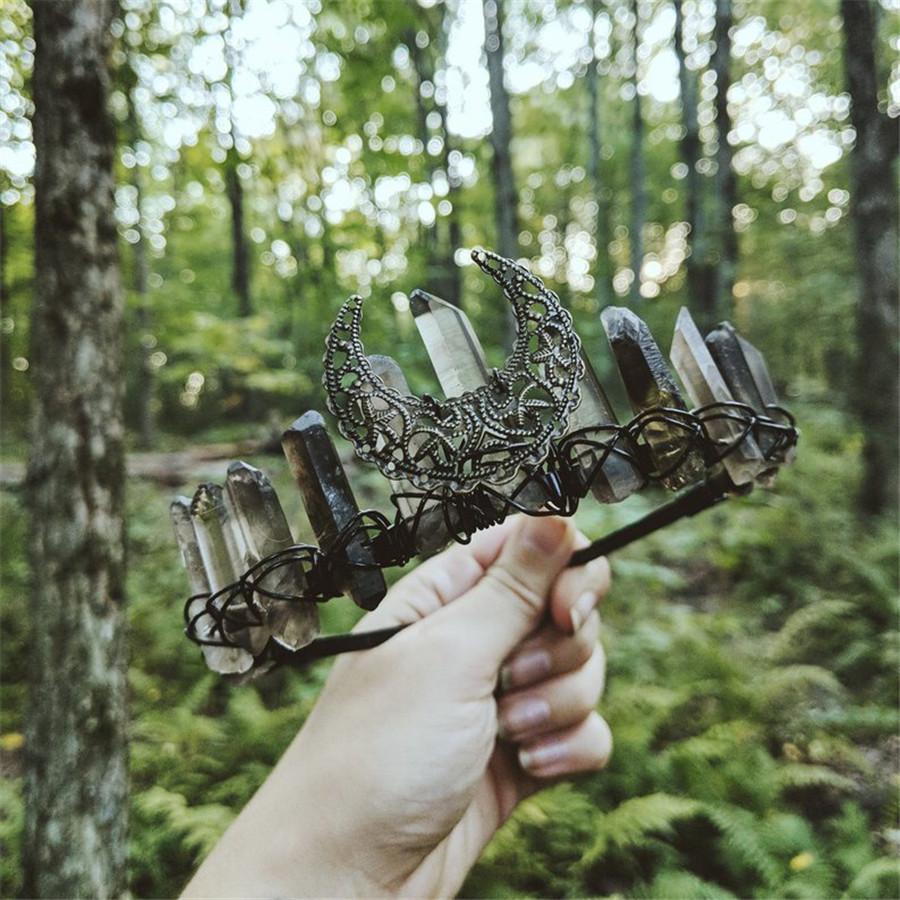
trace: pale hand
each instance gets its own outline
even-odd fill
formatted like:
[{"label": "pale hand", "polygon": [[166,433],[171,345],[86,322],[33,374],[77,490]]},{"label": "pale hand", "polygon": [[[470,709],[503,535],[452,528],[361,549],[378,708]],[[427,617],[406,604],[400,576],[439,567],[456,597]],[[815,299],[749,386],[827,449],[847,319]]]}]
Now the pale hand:
[{"label": "pale hand", "polygon": [[352,896],[452,896],[489,840],[522,798],[560,777],[603,767],[612,749],[609,729],[594,709],[603,687],[604,659],[598,640],[599,620],[593,608],[609,586],[609,567],[604,559],[573,570],[564,567],[573,549],[586,542],[564,519],[544,518],[511,520],[422,564],[391,590],[378,609],[361,620],[359,630],[415,623],[380,647],[341,658],[334,666],[316,707],[274,770],[201,867],[184,894],[193,897]]}]

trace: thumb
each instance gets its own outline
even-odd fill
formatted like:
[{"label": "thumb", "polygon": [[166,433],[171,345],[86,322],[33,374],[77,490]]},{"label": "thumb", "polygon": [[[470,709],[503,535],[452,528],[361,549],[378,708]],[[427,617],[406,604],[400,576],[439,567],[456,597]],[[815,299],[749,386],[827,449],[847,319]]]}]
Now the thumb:
[{"label": "thumb", "polygon": [[568,520],[555,517],[523,517],[516,529],[507,539],[500,554],[476,585],[461,597],[441,611],[445,627],[452,624],[465,634],[468,655],[474,654],[497,669],[513,649],[536,628],[547,610],[552,586],[560,572],[564,569],[574,548],[577,533]]}]

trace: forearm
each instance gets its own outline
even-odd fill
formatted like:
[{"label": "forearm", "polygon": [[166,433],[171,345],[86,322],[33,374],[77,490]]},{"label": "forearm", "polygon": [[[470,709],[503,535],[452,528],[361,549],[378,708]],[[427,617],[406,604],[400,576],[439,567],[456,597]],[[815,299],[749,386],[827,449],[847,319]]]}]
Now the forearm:
[{"label": "forearm", "polygon": [[333,795],[329,798],[329,785],[305,777],[309,762],[302,759],[302,747],[298,736],[261,787],[231,825],[221,840],[205,860],[182,894],[186,898],[238,898],[370,896],[384,892],[355,870],[355,861],[340,850],[337,840],[328,836],[337,828],[330,815],[339,799]]}]

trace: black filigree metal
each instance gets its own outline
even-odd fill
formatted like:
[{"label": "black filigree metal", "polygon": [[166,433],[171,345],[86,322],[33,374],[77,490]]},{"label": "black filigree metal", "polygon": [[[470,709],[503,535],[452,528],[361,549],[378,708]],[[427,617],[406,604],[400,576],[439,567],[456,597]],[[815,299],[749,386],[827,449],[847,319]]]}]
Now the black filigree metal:
[{"label": "black filigree metal", "polygon": [[555,293],[519,264],[482,249],[471,252],[474,262],[500,286],[513,311],[518,332],[513,351],[502,369],[494,369],[487,385],[443,401],[430,396],[404,396],[386,384],[372,369],[360,336],[364,300],[355,294],[345,302],[328,336],[324,361],[324,382],[329,410],[335,415],[340,429],[361,458],[376,465],[387,478],[408,480],[417,490],[445,488],[454,493],[469,492],[484,484],[499,485],[512,482],[520,471],[541,465],[550,453],[552,441],[563,433],[569,417],[580,401],[579,383],[584,373],[580,340],[573,327],[572,318]]}]

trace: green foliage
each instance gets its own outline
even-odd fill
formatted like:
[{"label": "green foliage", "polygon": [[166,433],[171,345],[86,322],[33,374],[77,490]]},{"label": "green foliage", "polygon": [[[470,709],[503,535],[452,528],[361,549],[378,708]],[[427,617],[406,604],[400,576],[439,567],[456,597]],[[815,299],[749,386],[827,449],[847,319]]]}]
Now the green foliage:
[{"label": "green foliage", "polygon": [[20,794],[21,786],[19,780],[4,778],[0,780],[0,896],[7,897],[21,896],[22,884],[21,855],[22,833],[24,822],[24,806]]},{"label": "green foliage", "polygon": [[[600,708],[612,725],[616,747],[608,770],[535,796],[522,805],[493,841],[466,883],[465,896],[797,897],[891,897],[896,895],[897,751],[896,600],[889,590],[895,553],[885,532],[859,529],[847,512],[847,500],[821,473],[853,464],[853,449],[845,446],[838,457],[816,409],[801,408],[806,444],[778,494],[739,501],[645,541],[614,557],[614,588],[602,611],[610,681]],[[206,672],[198,652],[182,638],[178,616],[185,583],[168,532],[166,490],[135,480],[129,489],[129,528],[132,729],[131,887],[135,896],[172,896],[179,891],[200,859],[265,777],[313,705],[328,668],[276,673],[253,685],[235,688]],[[4,644],[2,760],[13,777],[0,781],[0,875],[6,896],[17,892],[22,808],[19,798],[27,601],[23,517],[16,493],[0,493],[6,540],[0,553]],[[596,535],[640,513],[654,501],[644,496],[615,509],[586,504],[579,523]],[[303,518],[284,463],[273,457],[255,461],[272,472],[293,523]],[[382,480],[357,470],[352,474],[362,503],[384,504]],[[793,526],[800,515],[810,521],[842,520],[841,531],[820,530],[812,553],[807,531]],[[357,614],[339,602],[324,608],[327,629],[347,628]]]},{"label": "green foliage", "polygon": [[659,793],[633,798],[625,801],[609,813],[597,815],[593,828],[594,842],[582,856],[582,863],[589,868],[608,853],[645,846],[652,834],[667,836],[673,834],[673,826],[680,820],[693,817],[702,809],[701,805],[691,799]]},{"label": "green foliage", "polygon": [[[797,463],[780,476],[778,486],[685,522],[614,557],[614,589],[603,610],[610,683],[600,708],[612,725],[616,748],[608,771],[551,789],[526,801],[491,843],[462,891],[467,897],[898,897],[898,550],[895,521],[860,528],[851,504],[860,466],[861,436],[848,412],[855,366],[855,262],[848,214],[848,123],[833,0],[767,0],[736,5],[736,30],[755,22],[762,30],[733,59],[740,260],[730,317],[763,351],[804,432]],[[368,351],[394,354],[417,392],[434,391],[434,379],[403,300],[414,286],[428,286],[450,251],[445,198],[458,215],[463,245],[491,244],[494,201],[486,137],[450,134],[463,176],[448,194],[441,159],[406,141],[418,133],[417,80],[407,49],[409,30],[427,32],[429,54],[440,44],[439,5],[380,0],[292,4],[313,11],[301,45],[299,90],[287,97],[261,80],[260,96],[275,107],[272,131],[238,146],[254,315],[240,319],[231,285],[231,227],[223,160],[233,138],[223,126],[224,88],[196,70],[199,41],[213,48],[225,23],[221,2],[121,0],[113,103],[121,128],[117,199],[127,316],[127,416],[137,424],[142,376],[149,374],[160,449],[253,436],[321,402],[320,363],[324,335],[339,301],[354,290],[373,294],[364,323]],[[185,586],[166,520],[169,489],[131,481],[128,526],[131,724],[131,892],[136,896],[173,896],[262,780],[307,715],[325,679],[327,664],[237,687],[212,676],[181,632],[179,614]],[[576,268],[593,265],[596,200],[610,207],[610,268],[621,273],[629,264],[630,38],[627,4],[601,3],[597,38],[603,183],[589,183],[583,59],[564,72],[552,67],[537,35],[588,4],[509,3],[508,56],[522,70],[542,67],[541,82],[512,96],[522,252],[570,307],[597,370],[623,415],[625,404],[600,329],[596,291]],[[18,490],[0,491],[0,894],[20,895],[21,793],[29,625],[25,519]],[[3,459],[21,460],[28,409],[28,314],[34,267],[32,186],[1,164],[0,367]],[[677,170],[681,109],[649,93],[644,98],[648,211],[645,261],[667,271],[639,311],[665,344],[678,306],[687,302],[684,260],[670,246],[684,216],[685,184]],[[27,141],[31,50],[29,6],[21,0],[6,0],[0,54],[5,137]],[[780,70],[805,92],[787,118],[800,123],[815,95],[817,111],[794,139],[770,151],[743,135],[759,109],[781,111]],[[493,365],[503,357],[504,307],[471,267],[462,267],[463,302]],[[614,508],[586,502],[578,520],[589,535],[599,535],[647,512],[663,495],[648,492]],[[647,3],[647,70],[666,52],[668,3]],[[685,3],[699,67],[710,49],[712,4]],[[799,140],[814,133],[842,147],[840,160],[819,170],[798,153]],[[264,457],[293,523],[305,522],[283,462]],[[352,479],[361,504],[384,505],[384,480],[357,470]],[[704,153],[714,139],[710,85],[700,71]],[[323,610],[326,630],[347,629],[357,612],[339,601]],[[330,203],[337,182],[360,193],[339,215]],[[138,223],[149,268],[146,294],[139,290]],[[403,187],[382,203],[378,180],[397,178]],[[439,208],[433,227],[419,219],[420,204]],[[175,123],[195,123],[185,140],[169,137]],[[130,122],[126,93],[135,89],[138,122]],[[329,61],[340,69],[337,80],[318,72]]]}]

